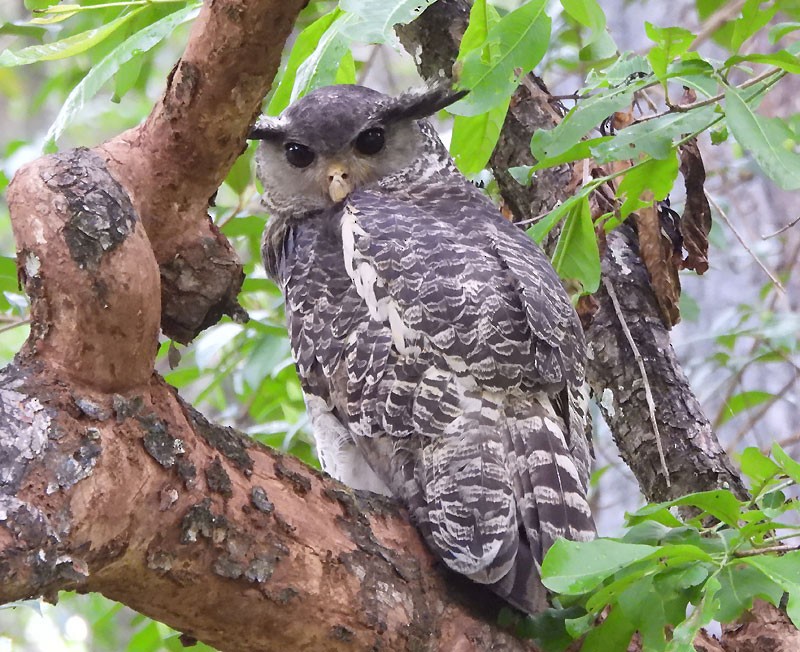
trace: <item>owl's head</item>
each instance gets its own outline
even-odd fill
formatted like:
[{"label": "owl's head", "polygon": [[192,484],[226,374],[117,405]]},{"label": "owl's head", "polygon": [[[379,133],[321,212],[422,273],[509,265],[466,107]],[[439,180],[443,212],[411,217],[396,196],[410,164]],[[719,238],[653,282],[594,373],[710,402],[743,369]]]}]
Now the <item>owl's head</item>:
[{"label": "owl's head", "polygon": [[466,93],[439,86],[392,97],[362,86],[340,85],[317,89],[291,105],[277,118],[261,116],[248,136],[262,141],[257,154],[258,175],[265,188],[264,199],[273,212],[298,213],[326,208],[340,201],[357,188],[367,186],[407,168],[426,156],[433,154],[430,133],[420,125],[420,121],[461,98]]}]

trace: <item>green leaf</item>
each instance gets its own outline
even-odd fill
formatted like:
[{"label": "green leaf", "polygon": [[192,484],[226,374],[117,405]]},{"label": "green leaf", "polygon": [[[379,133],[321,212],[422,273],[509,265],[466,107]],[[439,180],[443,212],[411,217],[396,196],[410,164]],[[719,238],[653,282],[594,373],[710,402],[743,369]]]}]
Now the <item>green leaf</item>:
[{"label": "green leaf", "polygon": [[599,288],[601,271],[599,252],[590,209],[588,198],[584,197],[568,214],[553,256],[553,266],[562,279],[572,279],[580,282],[584,292],[591,294]]},{"label": "green leaf", "polygon": [[750,478],[755,485],[761,485],[778,474],[781,469],[775,462],[761,452],[758,448],[752,447],[748,447],[743,451],[739,457],[740,466],[743,474]]},{"label": "green leaf", "polygon": [[634,91],[645,85],[639,80],[637,81],[593,96],[581,101],[571,109],[562,121],[551,130],[537,130],[533,135],[531,143],[531,151],[540,166],[547,166],[550,160],[554,159],[576,145],[582,137],[595,128],[610,115],[630,105]]},{"label": "green leaf", "polygon": [[800,551],[792,551],[780,557],[761,555],[743,558],[742,562],[756,568],[778,585],[785,591],[789,593],[789,603],[787,607],[787,613],[795,626],[800,628]]},{"label": "green leaf", "polygon": [[645,154],[658,159],[663,159],[675,154],[675,139],[682,139],[685,135],[705,131],[718,117],[713,106],[706,106],[686,112],[670,113],[657,119],[636,123],[617,132],[616,136],[592,148],[592,153],[598,162],[605,162],[635,158],[640,154]]},{"label": "green leaf", "polygon": [[114,76],[114,92],[111,102],[120,102],[123,97],[134,87],[139,78],[142,68],[144,57],[141,53],[133,56],[130,60],[122,64]]},{"label": "green leaf", "polygon": [[623,611],[617,607],[612,609],[600,626],[590,631],[585,638],[580,652],[609,652],[613,650],[626,650],[636,628],[625,616]]},{"label": "green leaf", "polygon": [[390,2],[383,0],[340,0],[340,8],[356,16],[361,19],[350,28],[348,34],[354,40],[370,43],[387,43],[391,45],[396,44],[396,38],[393,27],[411,22],[436,0],[397,0]]},{"label": "green leaf", "polygon": [[487,3],[487,0],[475,0],[470,11],[469,22],[461,41],[459,52],[457,58],[457,66],[463,66],[463,61],[467,54],[481,47],[485,44],[488,37],[489,31],[501,19],[495,7]]},{"label": "green leaf", "polygon": [[542,565],[542,579],[546,587],[559,594],[577,595],[589,592],[618,571],[657,552],[659,548],[651,546],[623,543],[607,539],[599,539],[589,542],[577,542],[560,539],[548,550]]},{"label": "green leaf", "polygon": [[730,49],[734,51],[738,51],[744,42],[769,23],[778,10],[778,4],[767,5],[763,0],[747,0],[744,4],[741,11],[742,16],[733,22],[733,28],[730,41]]},{"label": "green leaf", "polygon": [[[643,639],[644,648],[650,652],[658,652],[663,651],[666,644],[665,631],[665,626],[668,622],[664,607],[663,593],[655,589],[652,575],[640,579],[621,593],[618,599],[619,607],[629,622],[636,627]],[[655,595],[660,596],[653,600]]]},{"label": "green leaf", "polygon": [[10,67],[30,64],[35,62],[55,60],[70,57],[88,50],[112,35],[115,31],[142,11],[146,7],[138,7],[99,27],[79,33],[58,41],[41,45],[30,46],[18,51],[5,50],[0,55],[0,67]]},{"label": "green leaf", "polygon": [[[533,167],[534,170],[544,169],[583,159],[592,157],[596,147],[605,143],[612,143],[616,136],[600,136],[602,137],[589,138],[579,141],[567,149],[554,156],[549,157],[536,163]],[[627,158],[631,158],[629,152]]]},{"label": "green leaf", "polygon": [[335,80],[335,84],[355,84],[357,80],[356,77],[355,61],[351,50],[348,49],[341,60],[337,72]]},{"label": "green leaf", "polygon": [[726,92],[726,115],[729,128],[739,144],[751,153],[763,171],[780,187],[787,190],[800,189],[800,156],[786,147],[786,143],[794,144],[794,135],[783,120],[776,118],[768,118],[755,114],[736,89],[729,87]]},{"label": "green leaf", "polygon": [[342,59],[349,48],[349,39],[344,33],[347,28],[357,24],[360,19],[355,14],[343,13],[338,15],[319,39],[312,53],[298,66],[291,92],[289,99],[290,104],[314,89],[333,84],[336,78]]},{"label": "green leaf", "polygon": [[131,36],[115,48],[91,69],[87,74],[72,90],[62,106],[55,120],[49,129],[45,139],[47,143],[52,143],[60,137],[66,127],[82,110],[85,105],[118,70],[120,66],[138,54],[149,50],[174,31],[177,26],[193,19],[199,12],[199,1],[191,4],[154,22]]},{"label": "green leaf", "polygon": [[584,195],[578,194],[572,196],[556,207],[527,231],[528,235],[540,245],[544,239],[555,226],[557,224],[581,202],[585,199]]},{"label": "green leaf", "polygon": [[661,503],[646,505],[635,512],[626,514],[626,525],[630,527],[646,521],[654,521],[670,528],[682,527],[683,523],[669,511],[668,504]]},{"label": "green leaf", "polygon": [[[673,188],[679,169],[679,163],[676,150],[671,150],[672,155],[662,160],[656,159],[649,159],[634,166],[626,172],[617,189],[617,196],[624,200],[620,208],[620,215],[623,219],[643,206],[650,204],[655,200],[664,200]],[[645,200],[640,199],[646,191],[650,191],[651,196]]]},{"label": "green leaf", "polygon": [[541,60],[549,43],[551,22],[544,10],[546,0],[531,0],[505,16],[489,29],[487,37],[482,46],[469,51],[464,57],[458,76],[458,85],[471,91],[466,97],[449,108],[452,113],[464,115],[477,115],[503,102],[514,90],[518,83],[517,70],[526,75]]},{"label": "green leaf", "polygon": [[729,490],[713,490],[704,492],[693,493],[669,502],[671,506],[689,505],[697,507],[726,524],[736,528],[739,520],[742,504]]},{"label": "green leaf", "polygon": [[757,568],[737,561],[725,566],[719,574],[721,589],[718,595],[720,605],[716,617],[721,622],[733,622],[745,611],[751,609],[754,598],[761,598],[777,606],[783,594],[783,589]]},{"label": "green leaf", "polygon": [[781,50],[774,53],[768,54],[762,54],[754,53],[750,54],[733,56],[726,60],[724,65],[727,67],[732,66],[744,61],[764,64],[769,65],[785,70],[790,73],[795,74],[800,74],[800,58],[796,55],[791,53],[786,50]]},{"label": "green leaf", "polygon": [[290,53],[279,83],[268,105],[267,113],[271,115],[278,115],[289,105],[298,68],[315,50],[322,35],[329,29],[331,25],[342,13],[339,9],[335,9],[324,15],[306,27],[297,37]]},{"label": "green leaf", "polygon": [[24,4],[27,9],[31,11],[40,11],[46,9],[51,6],[58,4],[59,0],[25,0]]},{"label": "green leaf", "polygon": [[596,0],[561,0],[561,3],[566,13],[579,23],[588,28],[597,34],[603,31],[606,26],[606,17],[604,12]]},{"label": "green leaf", "polygon": [[457,115],[454,120],[451,142],[451,151],[457,165],[463,174],[472,175],[482,170],[489,160],[499,137],[507,113],[510,97],[503,102],[484,113],[474,116],[465,116]]},{"label": "green leaf", "polygon": [[539,647],[547,651],[564,650],[572,643],[572,638],[568,633],[566,623],[568,619],[575,619],[584,615],[584,609],[577,607],[572,607],[568,609],[559,609],[551,608],[539,613],[527,617],[516,630],[516,635],[521,638],[532,640]]},{"label": "green leaf", "polygon": [[768,35],[769,43],[774,44],[786,35],[795,31],[800,30],[800,22],[782,22],[771,26]]},{"label": "green leaf", "polygon": [[45,28],[28,24],[15,22],[7,22],[0,25],[0,36],[5,35],[21,36],[35,39],[41,43],[47,31]]},{"label": "green leaf", "polygon": [[800,464],[788,455],[776,442],[772,447],[772,454],[775,460],[780,466],[783,472],[791,478],[795,482],[800,484]]},{"label": "green leaf", "polygon": [[757,390],[752,390],[738,393],[730,398],[725,405],[725,409],[721,414],[720,425],[725,423],[740,413],[764,403],[774,398],[775,395],[769,392]]},{"label": "green leaf", "polygon": [[661,80],[665,78],[668,65],[675,59],[680,57],[687,52],[695,38],[694,34],[690,31],[680,27],[659,28],[645,21],[645,31],[648,37],[657,44],[650,51],[647,56],[655,75]]},{"label": "green leaf", "polygon": [[718,602],[716,597],[720,589],[720,581],[712,576],[704,585],[701,600],[690,615],[673,630],[672,638],[666,648],[668,652],[695,652],[693,642],[702,627],[712,620],[717,609]]}]

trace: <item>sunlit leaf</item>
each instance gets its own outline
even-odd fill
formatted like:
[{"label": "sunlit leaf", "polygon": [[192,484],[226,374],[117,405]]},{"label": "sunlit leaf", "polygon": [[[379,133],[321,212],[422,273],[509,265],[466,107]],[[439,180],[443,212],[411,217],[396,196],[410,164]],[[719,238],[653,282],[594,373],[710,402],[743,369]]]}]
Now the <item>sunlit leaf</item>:
[{"label": "sunlit leaf", "polygon": [[786,145],[796,145],[794,135],[783,120],[776,118],[769,118],[755,114],[736,89],[729,87],[726,92],[726,115],[729,128],[739,144],[751,153],[765,174],[783,189],[790,190],[800,188],[800,156]]},{"label": "sunlit leaf", "polygon": [[138,7],[99,27],[79,33],[55,42],[39,45],[30,46],[17,51],[7,50],[0,53],[0,66],[8,67],[31,64],[36,62],[60,59],[70,57],[90,49],[113,34],[119,28],[141,12],[145,7]]},{"label": "sunlit leaf", "polygon": [[139,53],[149,50],[174,31],[177,26],[193,19],[199,12],[199,3],[194,3],[154,22],[131,36],[115,48],[91,69],[70,93],[48,131],[46,141],[51,143],[58,139],[66,127],[82,110],[85,105],[118,70],[120,66]]},{"label": "sunlit leaf", "polygon": [[458,75],[458,85],[471,91],[466,97],[449,108],[451,112],[463,115],[475,115],[505,101],[518,84],[518,73],[526,74],[541,60],[549,43],[551,20],[544,11],[545,0],[531,0],[509,13],[490,28],[487,37],[482,46],[470,51],[463,59]]}]

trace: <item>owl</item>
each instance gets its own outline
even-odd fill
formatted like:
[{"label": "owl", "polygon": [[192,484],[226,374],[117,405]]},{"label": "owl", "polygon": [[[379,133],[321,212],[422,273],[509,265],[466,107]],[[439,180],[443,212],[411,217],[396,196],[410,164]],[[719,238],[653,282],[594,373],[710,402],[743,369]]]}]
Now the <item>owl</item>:
[{"label": "owl", "polygon": [[595,531],[586,497],[590,460],[585,424],[584,364],[585,348],[581,326],[568,297],[546,256],[524,232],[502,217],[492,201],[461,174],[426,118],[464,96],[441,85],[392,97],[358,85],[318,88],[290,106],[277,118],[261,116],[249,136],[258,140],[257,169],[270,217],[261,247],[266,269],[284,293],[290,340],[322,469],[349,486],[393,496],[404,505],[430,548],[449,568],[487,586],[517,608],[532,614],[547,607],[547,594],[539,578],[542,557],[558,537],[587,541]]}]

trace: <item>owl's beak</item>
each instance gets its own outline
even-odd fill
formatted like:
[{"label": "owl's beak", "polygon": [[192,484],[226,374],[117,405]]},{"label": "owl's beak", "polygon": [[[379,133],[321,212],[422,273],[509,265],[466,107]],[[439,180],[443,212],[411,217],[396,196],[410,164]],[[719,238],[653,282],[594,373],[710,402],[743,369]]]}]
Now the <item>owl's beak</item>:
[{"label": "owl's beak", "polygon": [[353,186],[347,168],[342,164],[337,162],[330,165],[327,170],[328,190],[330,197],[334,202],[338,202],[346,198],[353,189]]}]

